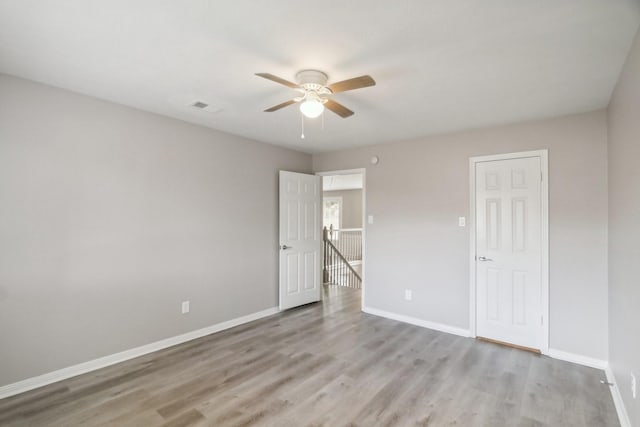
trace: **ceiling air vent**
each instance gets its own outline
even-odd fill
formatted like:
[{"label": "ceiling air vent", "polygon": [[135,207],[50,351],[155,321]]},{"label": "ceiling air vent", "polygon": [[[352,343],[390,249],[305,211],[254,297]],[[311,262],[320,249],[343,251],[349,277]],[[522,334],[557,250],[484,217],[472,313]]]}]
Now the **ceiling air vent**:
[{"label": "ceiling air vent", "polygon": [[208,104],[205,103],[200,101],[197,101],[193,103],[192,106],[199,109],[204,109],[208,107]]}]

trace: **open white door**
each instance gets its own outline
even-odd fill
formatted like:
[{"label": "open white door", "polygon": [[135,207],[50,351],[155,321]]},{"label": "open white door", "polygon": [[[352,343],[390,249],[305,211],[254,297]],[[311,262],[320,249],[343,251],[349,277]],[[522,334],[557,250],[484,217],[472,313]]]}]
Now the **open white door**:
[{"label": "open white door", "polygon": [[540,156],[477,162],[475,169],[476,244],[477,322],[476,336],[539,350],[544,347],[543,338],[542,239],[543,234],[542,209],[542,173]]},{"label": "open white door", "polygon": [[317,176],[284,171],[280,171],[279,191],[279,215],[280,223],[279,232],[280,248],[279,269],[280,273],[279,286],[279,303],[280,311],[320,300],[321,294],[320,282],[321,276],[320,266],[321,246],[321,178]]}]

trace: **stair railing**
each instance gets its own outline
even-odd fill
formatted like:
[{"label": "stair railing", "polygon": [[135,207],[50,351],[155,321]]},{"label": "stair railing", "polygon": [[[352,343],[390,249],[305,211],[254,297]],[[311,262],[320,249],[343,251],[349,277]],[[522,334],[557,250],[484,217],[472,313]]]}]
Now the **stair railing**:
[{"label": "stair railing", "polygon": [[[332,284],[354,288],[361,289],[362,284],[362,280],[360,276],[350,263],[349,259],[345,257],[334,243],[340,241],[340,238],[334,239],[336,230],[328,229],[324,226],[323,233],[323,278],[325,284]],[[355,258],[351,261],[355,261],[358,253],[361,261],[361,239],[358,251],[357,245],[353,238],[344,239],[344,248],[349,251],[350,256]]]},{"label": "stair railing", "polygon": [[328,235],[329,239],[341,254],[349,261],[362,261],[362,228],[334,229],[331,225],[328,230]]}]

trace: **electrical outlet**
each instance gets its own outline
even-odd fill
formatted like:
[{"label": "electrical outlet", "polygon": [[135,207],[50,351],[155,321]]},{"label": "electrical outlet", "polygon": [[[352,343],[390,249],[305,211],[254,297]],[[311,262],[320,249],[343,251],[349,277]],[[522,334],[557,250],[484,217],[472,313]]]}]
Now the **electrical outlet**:
[{"label": "electrical outlet", "polygon": [[374,222],[374,220],[373,215],[368,215],[368,224],[373,224]]},{"label": "electrical outlet", "polygon": [[459,217],[458,219],[458,223],[459,227],[465,227],[466,225],[466,218],[464,217]]},{"label": "electrical outlet", "polygon": [[636,398],[637,394],[636,385],[637,387],[636,379],[635,375],[632,373],[630,373],[631,379],[631,390],[632,396],[635,400]]},{"label": "electrical outlet", "polygon": [[411,301],[412,299],[412,291],[407,289],[405,291],[405,300],[407,301]]},{"label": "electrical outlet", "polygon": [[181,308],[182,314],[186,314],[189,313],[190,309],[190,302],[188,301],[184,301],[182,302],[182,306]]}]

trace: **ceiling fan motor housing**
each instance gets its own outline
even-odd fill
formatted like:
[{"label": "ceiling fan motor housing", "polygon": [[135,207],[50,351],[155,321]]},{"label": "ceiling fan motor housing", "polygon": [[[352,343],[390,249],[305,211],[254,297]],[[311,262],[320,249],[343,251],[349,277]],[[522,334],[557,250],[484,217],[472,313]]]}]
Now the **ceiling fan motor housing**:
[{"label": "ceiling fan motor housing", "polygon": [[[296,80],[298,84],[306,90],[321,93],[326,92],[322,90],[325,89],[328,81],[328,76],[324,73],[320,71],[316,70],[302,70],[296,74]],[[331,93],[327,89],[327,93]]]}]

